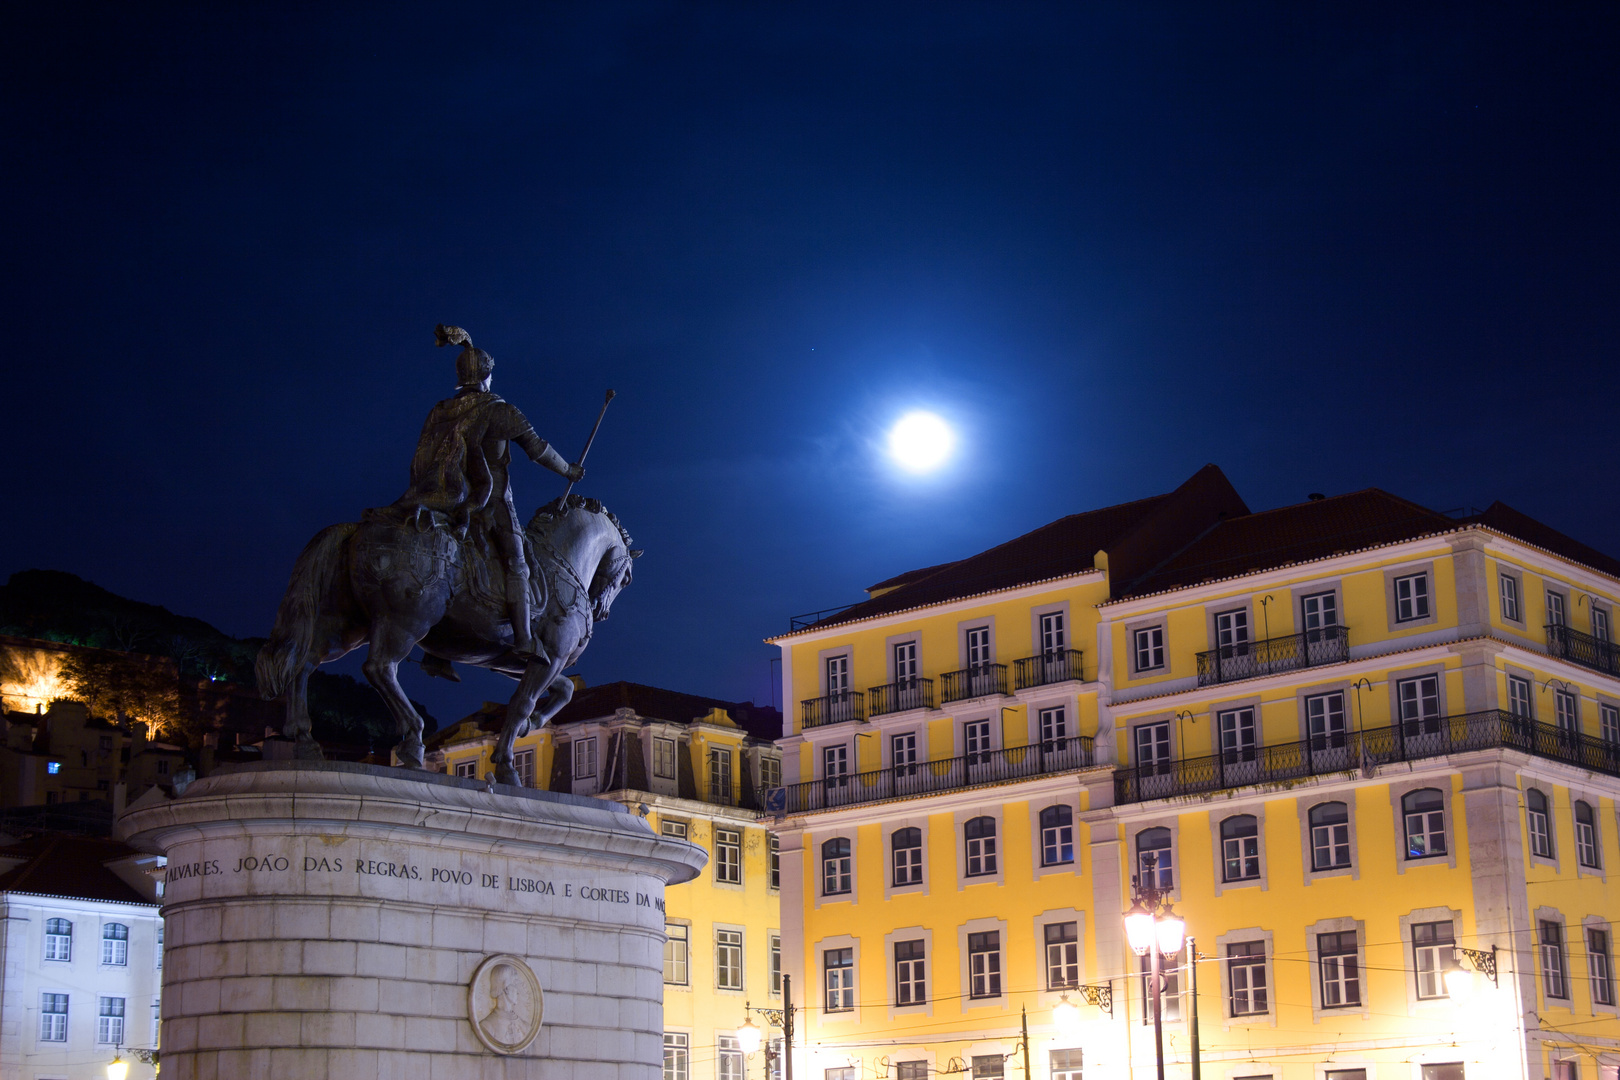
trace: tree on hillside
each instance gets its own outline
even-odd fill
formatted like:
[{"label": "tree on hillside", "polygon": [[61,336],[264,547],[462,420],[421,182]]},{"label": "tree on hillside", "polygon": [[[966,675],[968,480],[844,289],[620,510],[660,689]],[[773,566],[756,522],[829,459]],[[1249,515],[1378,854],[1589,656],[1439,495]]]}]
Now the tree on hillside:
[{"label": "tree on hillside", "polygon": [[150,659],[139,659],[105,651],[72,650],[63,658],[61,680],[67,697],[84,703],[94,715],[117,718],[120,722],[139,721],[147,724],[152,737],[184,741],[188,733],[184,731],[185,719],[180,706],[176,674],[169,664]]}]

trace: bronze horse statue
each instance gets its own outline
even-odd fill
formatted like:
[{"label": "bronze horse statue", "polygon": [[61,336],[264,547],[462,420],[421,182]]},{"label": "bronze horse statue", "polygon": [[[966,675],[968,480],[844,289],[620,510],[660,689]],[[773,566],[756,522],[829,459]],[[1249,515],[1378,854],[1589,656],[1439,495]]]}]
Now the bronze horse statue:
[{"label": "bronze horse statue", "polygon": [[423,767],[422,720],[397,681],[397,668],[420,644],[426,670],[454,678],[450,662],[489,668],[519,680],[493,758],[497,782],[519,784],[512,753],[514,739],[544,725],[572,699],[573,682],[560,674],[585,651],[595,622],[607,619],[612,602],[632,580],[632,560],[640,554],[616,518],[596,500],[574,495],[561,497],[538,510],[524,531],[523,548],[529,567],[532,655],[515,652],[500,559],[480,530],[456,529],[438,513],[405,514],[394,508],[368,511],[361,522],[333,525],[316,534],[297,559],[271,635],[256,661],[257,682],[264,697],[286,700],[285,737],[295,740],[298,757],[319,758],[320,751],[311,734],[307,702],[308,677],[319,664],[334,661],[364,644],[369,646],[363,674],[382,696],[397,724],[401,740],[395,752],[407,767]]}]

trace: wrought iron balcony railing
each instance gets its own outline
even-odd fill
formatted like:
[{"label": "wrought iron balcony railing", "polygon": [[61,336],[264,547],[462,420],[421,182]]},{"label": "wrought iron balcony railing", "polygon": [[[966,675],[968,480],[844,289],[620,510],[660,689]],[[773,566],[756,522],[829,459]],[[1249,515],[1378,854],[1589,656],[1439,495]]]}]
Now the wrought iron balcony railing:
[{"label": "wrought iron balcony railing", "polygon": [[868,693],[871,716],[875,716],[921,708],[934,708],[934,687],[932,678],[912,677],[891,683],[869,688]]},{"label": "wrought iron balcony railing", "polygon": [[764,815],[797,814],[981,786],[1090,766],[1093,762],[1093,739],[1078,735],[1030,745],[899,766],[789,785],[764,792]]},{"label": "wrought iron balcony railing", "polygon": [[1083,653],[1079,650],[1066,649],[1050,651],[1036,656],[1016,660],[1014,666],[1015,689],[1019,690],[1066,681],[1083,681]]},{"label": "wrought iron balcony railing", "polygon": [[1547,648],[1550,655],[1615,676],[1620,676],[1620,645],[1560,624],[1550,624],[1545,627],[1547,638]]},{"label": "wrought iron balcony railing", "polygon": [[1348,660],[1348,628],[1340,626],[1329,626],[1296,634],[1225,646],[1197,654],[1197,681],[1199,686],[1213,685]]},{"label": "wrought iron balcony railing", "polygon": [[802,701],[802,728],[806,729],[853,720],[866,720],[866,695],[860,691],[842,691],[836,693]]},{"label": "wrought iron balcony railing", "polygon": [[1305,740],[1174,761],[1147,762],[1115,770],[1115,802],[1124,804],[1349,771],[1365,766],[1431,758],[1464,751],[1508,748],[1620,777],[1620,744],[1541,723],[1499,709],[1481,712],[1431,718],[1357,732],[1344,732]]},{"label": "wrought iron balcony railing", "polygon": [[949,702],[997,694],[1007,694],[1007,665],[992,663],[946,673],[942,677],[942,701]]}]

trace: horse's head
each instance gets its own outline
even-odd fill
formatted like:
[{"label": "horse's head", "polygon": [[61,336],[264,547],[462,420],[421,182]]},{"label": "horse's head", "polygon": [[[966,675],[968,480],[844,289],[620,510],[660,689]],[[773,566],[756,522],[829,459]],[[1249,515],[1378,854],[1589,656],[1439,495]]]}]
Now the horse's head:
[{"label": "horse's head", "polygon": [[572,561],[576,572],[589,580],[589,596],[593,621],[605,621],[615,597],[632,581],[632,562],[643,553],[630,547],[631,540],[617,518],[597,500],[571,494],[566,500],[555,500],[537,511],[529,526],[531,532],[550,541],[555,550]]},{"label": "horse's head", "polygon": [[608,619],[610,606],[616,597],[633,579],[633,560],[642,554],[641,550],[627,548],[621,545],[614,548],[602,560],[590,586],[593,621],[600,622]]}]

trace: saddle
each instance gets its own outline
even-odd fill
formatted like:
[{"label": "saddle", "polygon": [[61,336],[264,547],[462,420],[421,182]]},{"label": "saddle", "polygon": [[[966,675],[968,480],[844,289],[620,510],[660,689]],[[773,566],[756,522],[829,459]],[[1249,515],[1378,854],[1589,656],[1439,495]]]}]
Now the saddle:
[{"label": "saddle", "polygon": [[[417,561],[428,560],[444,564],[441,569],[453,575],[452,593],[465,593],[479,605],[506,610],[506,568],[491,532],[492,524],[486,515],[476,512],[464,525],[453,521],[447,512],[420,506],[410,510],[396,505],[363,511],[362,525],[380,526],[393,536],[390,542],[373,541],[368,547],[375,549],[393,549],[396,573],[406,549],[412,549]],[[549,597],[547,578],[527,532],[521,533],[523,554],[529,569],[528,583],[531,617],[538,618],[545,613]]]}]

